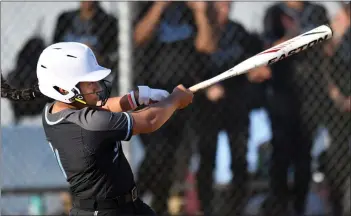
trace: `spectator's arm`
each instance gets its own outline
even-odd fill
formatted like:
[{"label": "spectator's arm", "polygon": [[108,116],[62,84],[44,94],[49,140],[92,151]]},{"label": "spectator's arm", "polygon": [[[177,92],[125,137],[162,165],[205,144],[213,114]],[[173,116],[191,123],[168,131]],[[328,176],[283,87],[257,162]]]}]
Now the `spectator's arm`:
[{"label": "spectator's arm", "polygon": [[207,6],[208,2],[188,2],[189,7],[193,10],[195,21],[197,28],[197,34],[195,40],[195,46],[199,52],[208,53],[212,53],[216,50],[217,46],[213,27],[210,23],[209,18],[207,12],[208,8]]},{"label": "spectator's arm", "polygon": [[195,45],[198,51],[206,53],[213,53],[216,49],[216,41],[214,37],[213,29],[209,23],[208,19],[205,13],[201,12],[199,12],[195,14],[195,18],[196,24],[198,28],[198,32],[195,41]]},{"label": "spectator's arm", "polygon": [[138,46],[142,45],[148,42],[153,36],[153,34],[157,27],[160,21],[162,15],[165,9],[170,2],[166,1],[164,2],[156,2],[152,4],[152,5],[147,11],[145,15],[141,17],[136,24],[134,31],[134,41],[137,47]]},{"label": "spectator's arm", "polygon": [[332,56],[342,40],[345,35],[345,32],[347,35],[347,31],[350,27],[350,18],[344,8],[341,8],[330,22],[330,25],[333,31],[333,37],[327,43],[325,47],[326,49],[327,55]]}]

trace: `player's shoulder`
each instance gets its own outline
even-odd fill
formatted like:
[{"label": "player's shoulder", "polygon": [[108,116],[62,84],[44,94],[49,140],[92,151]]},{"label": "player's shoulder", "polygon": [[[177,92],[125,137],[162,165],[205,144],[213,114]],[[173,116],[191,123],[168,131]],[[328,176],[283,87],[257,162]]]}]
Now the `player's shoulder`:
[{"label": "player's shoulder", "polygon": [[70,123],[75,124],[84,129],[90,131],[104,131],[113,130],[119,126],[123,124],[128,125],[132,123],[132,118],[130,114],[123,112],[112,112],[104,110],[87,107],[78,110],[72,109],[66,109],[62,111],[55,113],[51,113],[53,103],[50,103],[45,106],[43,113],[43,123],[47,126],[51,126],[61,124],[65,124]]},{"label": "player's shoulder", "polygon": [[122,124],[128,124],[131,120],[131,116],[124,112],[112,112],[105,110],[97,109],[87,107],[76,111],[71,115],[67,116],[67,121],[74,123],[89,131],[104,131],[113,130]]}]

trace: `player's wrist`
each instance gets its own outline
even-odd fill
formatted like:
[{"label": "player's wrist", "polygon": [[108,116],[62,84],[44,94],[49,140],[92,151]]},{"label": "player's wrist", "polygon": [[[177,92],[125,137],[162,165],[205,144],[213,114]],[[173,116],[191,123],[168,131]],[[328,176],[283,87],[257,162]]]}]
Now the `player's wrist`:
[{"label": "player's wrist", "polygon": [[180,105],[180,101],[178,96],[176,95],[178,94],[171,93],[173,94],[169,94],[171,95],[166,99],[169,105],[172,106],[176,111]]},{"label": "player's wrist", "polygon": [[139,95],[139,90],[137,89],[135,90],[134,90],[128,93],[127,96],[129,104],[131,109],[133,110],[139,107],[140,105],[138,101]]},{"label": "player's wrist", "polygon": [[175,106],[176,109],[183,109],[181,108],[185,106],[181,105],[183,104],[184,96],[181,91],[173,91],[171,95],[169,96],[171,101],[172,105]]}]

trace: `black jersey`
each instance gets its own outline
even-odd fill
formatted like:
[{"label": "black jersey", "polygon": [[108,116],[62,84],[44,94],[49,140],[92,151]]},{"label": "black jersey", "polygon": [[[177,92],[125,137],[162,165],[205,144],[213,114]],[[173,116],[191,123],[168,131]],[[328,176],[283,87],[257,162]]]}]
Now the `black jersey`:
[{"label": "black jersey", "polygon": [[66,179],[69,182],[72,195],[81,199],[89,199],[93,198],[100,199],[108,199],[125,194],[131,190],[135,184],[133,174],[130,166],[123,152],[121,142],[130,140],[132,134],[133,120],[130,114],[125,112],[117,113],[93,109],[88,107],[80,110],[67,109],[57,113],[51,113],[53,102],[45,106],[42,119],[45,132],[48,142],[54,153]]}]

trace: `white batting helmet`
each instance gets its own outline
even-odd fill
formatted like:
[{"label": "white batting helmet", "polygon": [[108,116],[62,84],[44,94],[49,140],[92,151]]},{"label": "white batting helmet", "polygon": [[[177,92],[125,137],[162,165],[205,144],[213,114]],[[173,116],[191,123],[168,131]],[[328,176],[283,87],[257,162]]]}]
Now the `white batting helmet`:
[{"label": "white batting helmet", "polygon": [[[89,47],[83,44],[74,42],[61,42],[48,46],[42,53],[39,58],[37,66],[37,75],[40,91],[45,95],[53,99],[67,103],[72,103],[75,99],[75,98],[81,94],[77,86],[78,82],[93,82],[100,81],[107,77],[112,71],[99,65],[93,52]],[[64,94],[59,91],[59,88],[66,90],[69,93]]]}]

